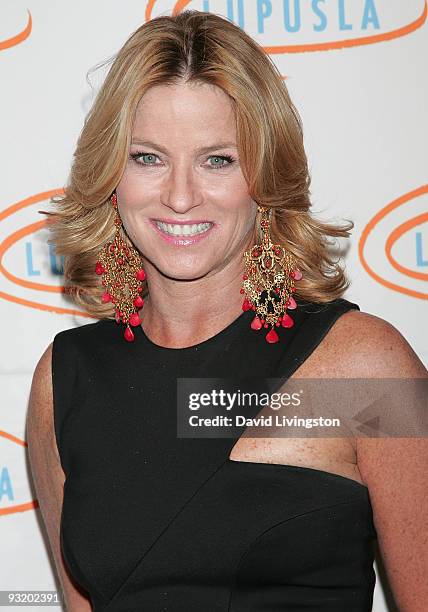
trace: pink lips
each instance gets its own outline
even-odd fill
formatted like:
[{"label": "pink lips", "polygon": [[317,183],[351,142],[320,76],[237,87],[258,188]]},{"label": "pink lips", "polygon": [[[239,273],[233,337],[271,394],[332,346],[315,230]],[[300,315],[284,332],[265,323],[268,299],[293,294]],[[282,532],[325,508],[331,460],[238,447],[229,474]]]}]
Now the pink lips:
[{"label": "pink lips", "polygon": [[[205,231],[195,235],[177,236],[170,235],[165,233],[161,230],[159,228],[154,220],[150,220],[150,224],[161,237],[167,242],[176,246],[186,246],[198,243],[209,235],[214,226],[213,225]],[[177,225],[189,225],[201,223],[205,223],[207,222],[202,220],[182,221],[178,221],[162,219],[162,223],[168,223]]]}]

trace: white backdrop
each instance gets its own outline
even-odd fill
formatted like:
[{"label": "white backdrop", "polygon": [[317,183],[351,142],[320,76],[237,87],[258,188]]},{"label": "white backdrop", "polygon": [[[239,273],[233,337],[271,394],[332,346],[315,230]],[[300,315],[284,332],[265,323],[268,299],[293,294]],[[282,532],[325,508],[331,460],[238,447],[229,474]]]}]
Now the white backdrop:
[{"label": "white backdrop", "polygon": [[[87,70],[116,53],[131,33],[145,21],[160,14],[190,8],[212,11],[233,20],[264,46],[281,71],[303,119],[306,147],[311,169],[314,211],[326,219],[351,218],[356,223],[346,264],[353,284],[345,297],[360,304],[360,309],[388,320],[405,336],[426,365],[428,360],[425,323],[428,269],[428,192],[426,143],[428,137],[427,0],[217,0],[171,1],[101,0],[65,2],[42,0],[3,0],[0,5],[0,127],[1,149],[0,230],[1,401],[0,408],[0,590],[59,590],[43,531],[30,475],[25,438],[25,420],[32,373],[39,357],[58,331],[91,321],[61,297],[61,263],[48,248],[44,217],[36,212],[47,207],[47,198],[65,185],[75,144],[94,94],[86,80]],[[387,604],[388,588],[380,562],[375,562],[377,581],[373,611],[384,612],[395,609]],[[103,76],[102,69],[90,77],[95,91]]]}]

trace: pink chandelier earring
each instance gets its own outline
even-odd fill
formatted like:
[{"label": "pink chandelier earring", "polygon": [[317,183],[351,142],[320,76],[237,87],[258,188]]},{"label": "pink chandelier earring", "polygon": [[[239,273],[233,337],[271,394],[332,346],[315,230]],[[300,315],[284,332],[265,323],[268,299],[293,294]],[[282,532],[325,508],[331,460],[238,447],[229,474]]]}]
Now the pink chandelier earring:
[{"label": "pink chandelier earring", "polygon": [[302,272],[297,268],[294,257],[278,244],[272,244],[270,233],[270,225],[271,209],[263,206],[258,206],[258,211],[261,215],[260,223],[262,235],[262,243],[254,245],[251,249],[244,253],[245,274],[240,292],[246,295],[241,308],[245,311],[252,310],[256,313],[251,323],[251,328],[257,331],[263,328],[271,327],[265,338],[268,343],[275,343],[279,341],[279,336],[274,327],[292,328],[295,320],[285,311],[296,309],[297,304],[292,294],[296,291],[294,283],[302,278]]},{"label": "pink chandelier earring", "polygon": [[99,253],[94,272],[101,277],[104,290],[101,299],[102,304],[110,302],[114,305],[116,322],[125,324],[124,339],[131,343],[134,339],[134,333],[131,328],[142,324],[137,310],[143,306],[144,300],[140,294],[143,290],[142,284],[146,277],[138,251],[131,245],[127,244],[122,237],[120,231],[122,224],[117,207],[117,197],[115,192],[110,199],[115,212],[115,232],[113,240],[105,244]]}]

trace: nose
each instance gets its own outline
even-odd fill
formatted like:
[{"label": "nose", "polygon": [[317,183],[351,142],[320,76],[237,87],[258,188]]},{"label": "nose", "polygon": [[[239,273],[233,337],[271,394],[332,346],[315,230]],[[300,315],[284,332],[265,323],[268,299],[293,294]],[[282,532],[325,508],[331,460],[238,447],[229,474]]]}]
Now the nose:
[{"label": "nose", "polygon": [[197,179],[194,175],[192,168],[183,162],[172,168],[165,179],[162,189],[161,196],[161,203],[172,210],[177,213],[185,213],[202,203],[202,197],[199,185]]}]

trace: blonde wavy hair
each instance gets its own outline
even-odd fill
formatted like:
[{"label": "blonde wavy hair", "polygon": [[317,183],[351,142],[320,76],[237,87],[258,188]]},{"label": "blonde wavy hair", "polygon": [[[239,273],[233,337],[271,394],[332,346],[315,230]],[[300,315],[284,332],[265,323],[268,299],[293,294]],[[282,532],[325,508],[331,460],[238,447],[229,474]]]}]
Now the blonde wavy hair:
[{"label": "blonde wavy hair", "polygon": [[[114,318],[114,308],[111,303],[101,304],[102,285],[94,270],[99,251],[114,235],[114,213],[109,199],[120,180],[126,165],[137,104],[150,86],[183,82],[204,82],[218,86],[229,95],[236,115],[237,142],[241,167],[251,196],[256,203],[273,208],[271,231],[273,242],[281,244],[296,258],[304,278],[297,283],[296,295],[306,300],[324,303],[340,297],[350,284],[340,264],[340,252],[333,248],[337,238],[349,236],[354,224],[348,220],[337,225],[317,220],[310,211],[310,178],[304,146],[301,120],[278,70],[262,48],[240,28],[221,16],[207,12],[187,10],[174,16],[159,16],[144,24],[132,34],[117,54],[86,118],[78,140],[67,184],[63,194],[50,198],[54,208],[50,228],[57,255],[63,255],[66,292],[91,315],[100,318]],[[146,282],[142,296],[147,294]]]}]

